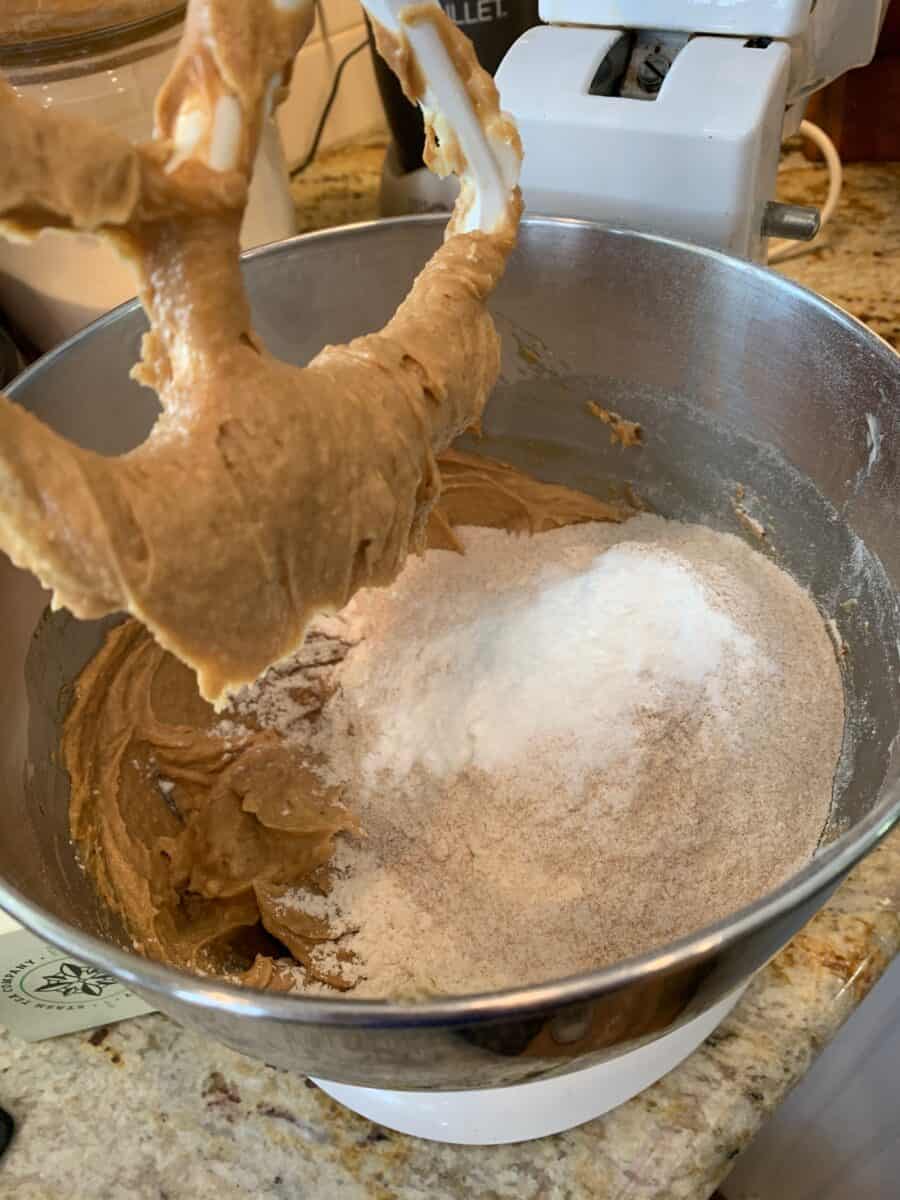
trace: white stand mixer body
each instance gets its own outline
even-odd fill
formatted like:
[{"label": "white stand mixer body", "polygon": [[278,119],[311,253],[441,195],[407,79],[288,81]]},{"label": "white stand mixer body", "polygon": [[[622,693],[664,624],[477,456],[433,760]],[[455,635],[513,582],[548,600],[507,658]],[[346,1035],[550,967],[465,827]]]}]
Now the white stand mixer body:
[{"label": "white stand mixer body", "polygon": [[[725,6],[715,0],[543,0],[539,15],[549,24],[529,30],[512,46],[496,74],[503,104],[518,120],[525,152],[521,184],[530,212],[597,220],[714,247],[739,257],[764,261],[766,249],[763,221],[767,203],[773,199],[781,140],[797,129],[808,96],[844,72],[872,59],[888,0],[821,0],[810,10],[809,0],[745,0]],[[664,74],[656,92],[634,87],[634,56],[652,56],[655,36],[660,38]],[[592,94],[598,74],[618,53],[621,73],[631,54],[630,86],[614,88],[611,94]]]}]

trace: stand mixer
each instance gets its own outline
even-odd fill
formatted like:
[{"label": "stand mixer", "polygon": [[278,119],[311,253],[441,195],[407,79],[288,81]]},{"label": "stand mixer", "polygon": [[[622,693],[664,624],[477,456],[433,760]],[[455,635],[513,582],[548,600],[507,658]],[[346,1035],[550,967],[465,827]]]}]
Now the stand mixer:
[{"label": "stand mixer", "polygon": [[[816,209],[773,202],[780,143],[798,130],[808,97],[848,70],[868,63],[874,52],[889,0],[745,0],[725,5],[716,0],[540,0],[541,25],[526,31],[508,50],[495,75],[504,106],[517,120],[525,151],[521,183],[527,211],[560,217],[583,218],[671,237],[722,250],[737,257],[765,262],[767,237],[809,241],[820,228]],[[456,189],[419,170],[406,185],[407,195],[387,167],[382,194],[391,212],[441,203],[450,208]]]},{"label": "stand mixer", "polygon": [[[0,776],[11,798],[0,814],[0,847],[9,846],[0,887],[4,906],[42,935],[113,971],[161,1009],[247,1053],[307,1072],[338,1100],[389,1127],[456,1143],[510,1142],[549,1134],[599,1115],[652,1084],[696,1048],[734,1006],[749,979],[802,925],[895,818],[900,793],[874,798],[885,776],[896,723],[893,610],[880,594],[860,600],[859,622],[871,615],[878,636],[848,632],[849,662],[880,721],[859,754],[873,757],[845,812],[848,830],[794,879],[744,912],[650,955],[566,981],[414,1005],[264,995],[170,969],[136,956],[107,936],[69,851],[64,785],[44,748],[59,744],[55,698],[97,647],[92,624],[50,625],[45,660],[29,648],[46,600],[34,582],[1,560],[2,653],[17,719],[0,732]],[[897,553],[889,534],[893,360],[864,331],[772,276],[684,246],[562,222],[529,223],[497,305],[508,354],[485,434],[487,447],[512,460],[554,437],[583,478],[595,478],[601,459],[578,388],[629,385],[629,404],[647,403],[647,426],[671,416],[670,395],[686,395],[711,417],[677,424],[683,492],[666,514],[698,520],[712,490],[701,466],[713,461],[720,485],[769,462],[752,448],[770,440],[815,481],[798,501],[787,466],[775,468],[766,488],[786,563],[825,606],[838,594],[851,531],[826,520],[825,506],[857,525],[891,567]],[[829,0],[748,0],[744,3],[634,1],[627,6],[604,0],[547,0],[541,14],[551,24],[529,31],[511,48],[497,75],[504,106],[518,119],[525,146],[524,193],[531,211],[602,220],[760,260],[767,235],[811,236],[815,214],[771,205],[780,138],[798,126],[806,95],[872,54],[886,3]],[[300,363],[324,340],[375,327],[441,231],[434,221],[379,225],[276,246],[247,260],[250,290],[266,342]],[[22,378],[14,392],[20,403],[66,419],[92,449],[118,454],[141,442],[155,416],[145,401],[119,402],[142,317],[131,305]],[[502,162],[476,161],[461,138],[480,185],[472,222],[488,224],[508,185]],[[524,375],[531,360],[514,352],[523,330],[539,330],[561,371]],[[305,277],[324,281],[302,329],[297,327],[294,285]],[[885,426],[884,461],[875,463],[864,440],[866,405]],[[828,416],[819,444],[810,444],[811,411],[802,388]],[[711,432],[723,406],[745,442]],[[73,368],[84,386],[80,405],[67,405]],[[395,6],[372,2],[371,14],[388,26]],[[820,361],[825,340],[848,378]],[[24,779],[54,803],[32,804]],[[840,480],[858,478],[861,482],[845,497]],[[734,320],[709,325],[732,305]]]}]

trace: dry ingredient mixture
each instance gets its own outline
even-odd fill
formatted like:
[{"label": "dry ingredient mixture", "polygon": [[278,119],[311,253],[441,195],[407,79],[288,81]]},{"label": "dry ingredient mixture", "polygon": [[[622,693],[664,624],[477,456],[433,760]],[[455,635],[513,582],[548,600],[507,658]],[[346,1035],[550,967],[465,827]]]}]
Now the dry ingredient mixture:
[{"label": "dry ingredient mixture", "polygon": [[132,621],[118,628],[82,678],[63,747],[73,781],[72,824],[82,856],[108,902],[123,914],[139,949],[154,957],[266,987],[394,997],[498,988],[586,970],[658,945],[750,902],[810,859],[827,817],[844,719],[840,676],[831,642],[810,597],[778,567],[735,537],[612,506],[485,461],[450,454],[442,464],[446,491],[429,527],[429,553],[410,562],[392,587],[362,591],[339,615],[317,621],[300,653],[244,692],[219,716],[199,698],[189,673]]}]

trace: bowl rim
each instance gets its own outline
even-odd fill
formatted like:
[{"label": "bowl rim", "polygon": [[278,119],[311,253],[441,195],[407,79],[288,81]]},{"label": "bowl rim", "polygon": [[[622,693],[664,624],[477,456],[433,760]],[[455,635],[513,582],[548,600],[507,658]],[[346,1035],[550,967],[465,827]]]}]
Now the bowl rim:
[{"label": "bowl rim", "polygon": [[[44,911],[0,877],[0,907],[40,938],[115,975],[142,993],[236,1016],[307,1025],[397,1029],[436,1026],[456,1026],[523,1018],[549,1009],[579,1003],[695,965],[729,947],[841,882],[843,877],[888,834],[900,818],[900,730],[888,774],[873,809],[853,827],[822,849],[800,870],[757,901],[661,947],[610,965],[557,979],[498,990],[416,1000],[329,998],[251,988],[219,978],[199,975],[149,959],[83,931]],[[537,215],[525,216],[523,227],[570,226],[594,230],[609,236],[659,244],[679,253],[711,260],[727,270],[745,272],[802,298],[865,340],[900,375],[900,357],[889,344],[859,320],[816,293],[764,267],[709,248],[593,221]],[[384,228],[411,225],[443,226],[447,214],[426,214],[368,221],[303,234],[247,251],[241,258],[248,261],[280,256],[299,244],[376,233]],[[134,298],[118,306],[45,355],[20,374],[6,392],[12,397],[46,366],[101,327],[112,324],[141,307]]]}]

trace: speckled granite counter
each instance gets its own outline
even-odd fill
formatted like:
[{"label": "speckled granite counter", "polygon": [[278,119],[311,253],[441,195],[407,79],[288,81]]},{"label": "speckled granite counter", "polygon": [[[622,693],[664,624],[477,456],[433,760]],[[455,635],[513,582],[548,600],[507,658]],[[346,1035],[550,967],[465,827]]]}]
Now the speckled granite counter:
[{"label": "speckled granite counter", "polygon": [[[448,1148],[389,1133],[341,1109],[308,1081],[240,1057],[155,1015],[105,1029],[29,1046],[0,1031],[0,1102],[16,1116],[19,1133],[0,1167],[0,1196],[23,1200],[184,1198],[387,1198],[559,1200],[584,1196],[626,1200],[705,1200],[727,1174],[731,1162],[874,984],[900,947],[900,833],[895,834],[853,874],[831,903],[753,983],[737,1009],[704,1046],[671,1075],[619,1110],[574,1131],[536,1143],[500,1148]],[[815,251],[784,264],[785,273],[819,290],[863,319],[895,346],[900,345],[900,167],[849,167],[842,210]],[[381,151],[370,147],[332,154],[295,185],[302,227],[374,217]],[[793,159],[781,183],[784,198],[813,201],[825,190],[820,169]]]}]

